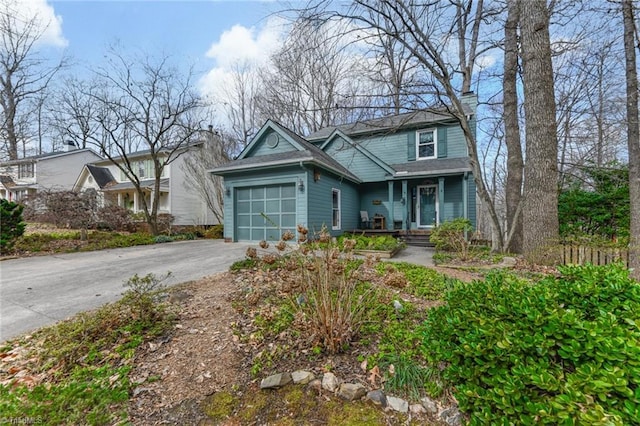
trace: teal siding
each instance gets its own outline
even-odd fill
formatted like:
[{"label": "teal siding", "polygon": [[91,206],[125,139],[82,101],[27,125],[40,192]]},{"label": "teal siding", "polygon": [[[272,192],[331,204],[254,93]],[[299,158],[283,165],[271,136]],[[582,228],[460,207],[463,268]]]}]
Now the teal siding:
[{"label": "teal siding", "polygon": [[464,136],[462,129],[458,126],[453,127],[447,127],[447,155],[449,158],[453,158],[468,157],[467,148]]},{"label": "teal siding", "polygon": [[325,152],[339,162],[362,180],[366,182],[384,180],[387,174],[385,170],[356,148],[341,138],[336,138],[330,145],[325,148]]},{"label": "teal siding", "polygon": [[446,177],[444,185],[444,202],[441,201],[441,207],[442,213],[441,218],[445,221],[451,220],[460,217],[464,217],[463,206],[463,199],[462,188],[463,184],[462,179],[462,175],[456,176]]},{"label": "teal siding", "polygon": [[246,157],[254,157],[259,156],[279,153],[291,151],[295,151],[298,149],[287,141],[283,136],[279,135],[279,141],[277,145],[272,148],[267,145],[266,141],[269,136],[276,132],[272,131],[270,132],[266,132],[256,144]]},{"label": "teal siding", "polygon": [[381,160],[389,164],[403,163],[407,161],[407,153],[404,148],[408,142],[410,131],[393,134],[385,135],[366,138],[354,139],[354,143],[358,144]]},{"label": "teal siding", "polygon": [[474,179],[472,174],[469,174],[467,182],[468,188],[468,193],[467,191],[468,199],[468,218],[471,222],[475,230],[477,226],[477,218],[476,187]]},{"label": "teal siding", "polygon": [[[345,232],[349,232],[359,227],[360,219],[359,213],[360,199],[358,191],[355,185],[348,181],[340,179],[327,173],[322,173],[319,180],[314,181],[312,172],[309,173],[310,178],[307,188],[309,210],[308,215],[308,227],[312,235],[319,232],[323,226],[334,236],[340,235]],[[332,230],[332,191],[334,188],[340,190],[341,202],[341,230]]]}]

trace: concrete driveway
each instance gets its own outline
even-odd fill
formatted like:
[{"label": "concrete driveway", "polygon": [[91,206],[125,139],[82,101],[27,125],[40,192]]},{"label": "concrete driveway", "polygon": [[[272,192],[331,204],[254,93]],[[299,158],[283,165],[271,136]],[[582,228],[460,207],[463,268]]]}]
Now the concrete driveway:
[{"label": "concrete driveway", "polygon": [[7,260],[0,262],[0,342],[18,335],[55,322],[82,311],[94,308],[119,299],[124,290],[123,283],[134,274],[141,276],[151,273],[161,276],[171,270],[172,276],[165,284],[170,285],[198,279],[219,272],[226,271],[233,262],[243,259],[246,249],[251,244],[235,243],[225,243],[221,240],[195,240],[118,249]]}]

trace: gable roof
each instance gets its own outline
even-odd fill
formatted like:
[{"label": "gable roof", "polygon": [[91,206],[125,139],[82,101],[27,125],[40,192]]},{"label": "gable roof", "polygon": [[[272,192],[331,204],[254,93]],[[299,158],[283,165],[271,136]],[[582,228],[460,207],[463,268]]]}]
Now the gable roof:
[{"label": "gable roof", "polygon": [[108,184],[116,181],[113,176],[109,169],[104,167],[99,167],[91,164],[87,164],[86,167],[88,171],[98,185],[101,189],[108,185]]},{"label": "gable roof", "polygon": [[[367,120],[336,126],[327,127],[307,135],[306,139],[310,141],[317,141],[324,140],[330,136],[335,130],[339,130],[350,137],[376,133],[394,132],[400,129],[415,127],[453,119],[453,117],[447,110],[419,110],[406,113]],[[465,105],[465,109],[469,108]]]},{"label": "gable roof", "polygon": [[339,129],[335,129],[333,133],[329,137],[319,148],[324,152],[324,150],[335,138],[340,137],[348,143],[355,149],[360,152],[366,157],[377,165],[384,170],[390,174],[394,174],[394,169],[390,167],[387,163],[383,161],[360,144],[354,142],[350,137],[345,134]]},{"label": "gable roof", "polygon": [[11,176],[5,175],[0,175],[0,184],[1,184],[6,188],[8,188],[16,186],[16,184],[12,178]]},{"label": "gable roof", "polygon": [[[272,120],[267,120],[253,140],[242,152],[237,159],[209,171],[218,174],[222,174],[256,168],[276,167],[301,163],[307,163],[314,164],[327,169],[339,175],[359,183],[360,179],[322,150],[286,127]],[[261,136],[269,129],[272,129],[287,139],[296,149],[289,151],[252,157],[247,157],[247,155],[256,145]]]},{"label": "gable roof", "polygon": [[42,160],[47,160],[53,158],[65,156],[74,155],[81,153],[89,152],[93,154],[98,158],[102,158],[96,153],[92,150],[88,148],[83,148],[81,149],[75,149],[68,151],[46,153],[22,158],[14,160],[5,161],[0,164],[5,165],[14,165],[24,163],[41,161]]}]

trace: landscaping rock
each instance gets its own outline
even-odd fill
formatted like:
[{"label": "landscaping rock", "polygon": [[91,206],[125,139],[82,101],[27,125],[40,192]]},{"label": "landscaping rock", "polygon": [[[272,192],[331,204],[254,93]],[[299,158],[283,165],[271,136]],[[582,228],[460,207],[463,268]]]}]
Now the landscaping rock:
[{"label": "landscaping rock", "polygon": [[409,410],[412,414],[419,415],[424,414],[428,411],[420,404],[413,404],[409,406]]},{"label": "landscaping rock", "polygon": [[428,413],[432,414],[436,414],[438,412],[438,408],[436,402],[432,400],[432,399],[428,397],[423,397],[420,401],[422,405]]},{"label": "landscaping rock", "polygon": [[310,389],[316,392],[317,392],[318,395],[320,395],[322,390],[322,381],[319,379],[314,379],[307,385],[308,389]]},{"label": "landscaping rock", "polygon": [[462,423],[462,414],[457,407],[451,407],[441,411],[438,415],[438,418],[446,423],[450,426],[460,426]]},{"label": "landscaping rock", "polygon": [[292,379],[294,384],[307,384],[313,380],[315,379],[315,377],[313,373],[307,371],[299,370],[292,373],[291,372]]},{"label": "landscaping rock", "polygon": [[403,413],[407,413],[409,408],[409,405],[407,401],[403,399],[391,396],[386,397],[388,405],[392,410],[397,411]]},{"label": "landscaping rock", "polygon": [[388,407],[387,406],[387,399],[385,393],[380,390],[374,390],[367,393],[366,397],[376,405],[382,406],[384,408]]},{"label": "landscaping rock", "polygon": [[349,401],[353,401],[361,398],[366,395],[366,391],[365,387],[360,384],[344,383],[339,386],[338,395],[344,399]]},{"label": "landscaping rock", "polygon": [[290,373],[280,373],[273,375],[266,378],[261,381],[260,386],[261,389],[270,389],[279,388],[288,384],[292,382],[292,378]]},{"label": "landscaping rock", "polygon": [[322,388],[328,391],[332,392],[336,392],[340,384],[340,380],[332,373],[328,372],[323,375],[322,382]]}]

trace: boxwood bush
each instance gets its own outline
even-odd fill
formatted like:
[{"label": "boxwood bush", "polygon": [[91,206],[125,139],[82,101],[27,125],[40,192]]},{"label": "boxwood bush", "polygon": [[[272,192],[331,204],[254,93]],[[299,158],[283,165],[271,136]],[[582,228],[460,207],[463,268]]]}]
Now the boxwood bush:
[{"label": "boxwood bush", "polygon": [[472,424],[637,424],[640,414],[640,284],[630,279],[627,270],[617,264],[604,267],[563,267],[559,277],[548,276],[535,284],[503,273],[491,274],[484,282],[460,283],[446,295],[446,304],[431,311],[426,322],[424,343],[431,363],[444,366],[444,375],[452,386],[461,408],[469,413]]}]

